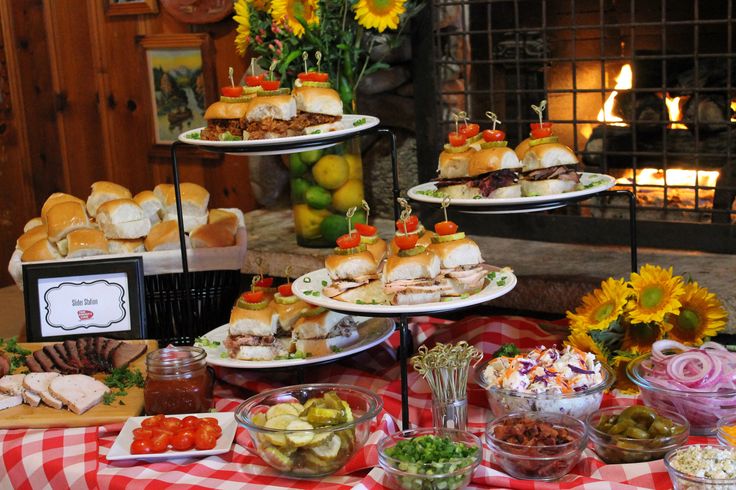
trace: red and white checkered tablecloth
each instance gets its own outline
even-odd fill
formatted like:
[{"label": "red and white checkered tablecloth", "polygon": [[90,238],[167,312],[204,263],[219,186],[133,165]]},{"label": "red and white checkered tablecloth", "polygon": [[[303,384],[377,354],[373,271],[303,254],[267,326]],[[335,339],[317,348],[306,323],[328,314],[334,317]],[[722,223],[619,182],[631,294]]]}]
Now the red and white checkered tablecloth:
[{"label": "red and white checkered tablecloth", "polygon": [[[230,488],[346,490],[352,488],[367,490],[383,489],[385,474],[378,466],[376,444],[382,437],[397,430],[400,417],[400,392],[399,367],[394,356],[399,337],[395,333],[387,343],[342,361],[305,370],[305,382],[331,382],[362,386],[381,395],[384,400],[384,410],[372,425],[373,432],[365,446],[338,474],[319,480],[303,480],[284,478],[248,450],[249,442],[247,432],[239,428],[231,451],[222,455],[167,462],[148,463],[133,460],[110,462],[105,458],[122,425],[71,429],[0,430],[0,489],[70,488],[75,489],[189,489]],[[668,489],[672,486],[662,461],[621,465],[604,465],[589,448],[570,473],[559,482],[545,483],[512,479],[491,464],[489,452],[485,447],[484,461],[475,473],[470,488],[549,489]],[[512,342],[522,348],[560,343],[565,334],[559,326],[517,317],[473,317],[457,322],[422,317],[414,319],[412,328],[416,344],[465,340],[487,353],[495,351],[501,344]],[[217,411],[233,411],[250,393],[296,383],[293,370],[261,372],[218,368]],[[431,396],[427,384],[415,373],[410,370],[409,378],[411,421],[418,426],[431,426]],[[483,391],[472,382],[469,386],[469,430],[480,434],[490,416]],[[636,399],[605,395],[604,406],[634,404]],[[706,438],[691,437],[690,443],[705,442]]]}]

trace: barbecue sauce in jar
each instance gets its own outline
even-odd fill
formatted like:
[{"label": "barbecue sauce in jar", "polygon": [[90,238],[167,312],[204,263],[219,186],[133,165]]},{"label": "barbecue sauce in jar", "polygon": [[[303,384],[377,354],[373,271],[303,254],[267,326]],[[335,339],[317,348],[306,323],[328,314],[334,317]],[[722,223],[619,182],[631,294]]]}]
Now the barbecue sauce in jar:
[{"label": "barbecue sauce in jar", "polygon": [[144,389],[144,403],[145,411],[148,415],[163,414],[175,414],[207,412],[212,406],[212,397],[214,377],[211,371],[206,367],[206,353],[202,348],[188,346],[176,347],[170,346],[150,353],[146,356],[147,376]]}]

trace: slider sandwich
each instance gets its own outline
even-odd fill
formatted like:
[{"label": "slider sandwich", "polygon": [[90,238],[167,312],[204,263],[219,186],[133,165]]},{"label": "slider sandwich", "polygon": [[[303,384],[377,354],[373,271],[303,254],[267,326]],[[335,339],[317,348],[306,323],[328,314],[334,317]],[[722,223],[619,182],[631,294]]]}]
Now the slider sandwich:
[{"label": "slider sandwich", "polygon": [[425,229],[416,216],[410,215],[405,221],[399,220],[396,221],[396,227],[397,233],[390,243],[389,256],[394,256],[398,253],[400,249],[397,243],[397,237],[405,232],[411,235],[416,234],[418,236],[416,246],[428,247],[432,242],[433,233]]},{"label": "slider sandwich", "polygon": [[331,311],[321,307],[310,307],[302,311],[300,318],[293,324],[292,339],[295,344],[295,350],[307,356],[319,356],[328,355],[356,342],[359,337],[356,323],[353,317]]},{"label": "slider sandwich", "polygon": [[323,289],[323,294],[327,297],[341,299],[341,295],[350,290],[367,284],[371,281],[378,279],[377,269],[378,265],[373,255],[366,248],[365,244],[360,243],[361,237],[359,233],[353,230],[348,234],[342,236],[337,239],[338,247],[334,248],[334,253],[325,258],[325,266],[332,282],[331,284]]},{"label": "slider sandwich", "polygon": [[454,297],[475,294],[485,286],[486,271],[479,247],[474,241],[466,237],[464,232],[457,232],[457,226],[454,222],[446,220],[435,224],[436,234],[433,238],[429,250],[439,257],[444,289],[441,295]]},{"label": "slider sandwich", "polygon": [[290,129],[297,134],[309,134],[322,133],[342,129],[343,104],[338,92],[330,88],[306,86],[302,86],[294,89],[292,93],[296,103],[297,115],[290,124]]},{"label": "slider sandwich", "polygon": [[279,285],[277,292],[274,295],[271,305],[277,317],[277,331],[276,336],[282,338],[288,337],[290,343],[293,325],[300,317],[303,311],[310,307],[308,304],[294,295],[290,283]]},{"label": "slider sandwich", "polygon": [[244,87],[237,85],[221,87],[221,95],[220,100],[210,105],[205,113],[204,117],[207,121],[207,127],[202,130],[200,136],[201,140],[222,141],[237,141],[245,139],[241,125],[241,121],[248,109],[248,102],[255,97],[255,90],[251,87]]},{"label": "slider sandwich", "polygon": [[254,140],[278,138],[290,135],[290,123],[297,115],[296,99],[290,95],[270,95],[268,96],[258,96],[250,102],[244,116],[241,120],[241,125],[245,130],[247,134],[245,139]]},{"label": "slider sandwich", "polygon": [[250,291],[242,295],[236,303],[231,312],[228,334],[223,344],[228,351],[231,358],[245,360],[272,360],[279,357],[288,356],[291,339],[286,340],[276,338],[278,317],[275,313],[268,298],[261,292]]}]

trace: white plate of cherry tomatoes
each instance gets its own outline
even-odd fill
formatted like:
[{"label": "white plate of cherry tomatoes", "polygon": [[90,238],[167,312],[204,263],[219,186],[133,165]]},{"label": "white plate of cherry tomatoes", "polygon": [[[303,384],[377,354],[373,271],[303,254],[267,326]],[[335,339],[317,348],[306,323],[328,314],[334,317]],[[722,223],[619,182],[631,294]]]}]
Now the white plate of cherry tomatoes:
[{"label": "white plate of cherry tomatoes", "polygon": [[207,413],[172,415],[160,415],[141,417],[132,417],[127,420],[106,457],[111,461],[133,459],[158,460],[210,456],[228,452],[231,448],[237,427],[233,412]]}]

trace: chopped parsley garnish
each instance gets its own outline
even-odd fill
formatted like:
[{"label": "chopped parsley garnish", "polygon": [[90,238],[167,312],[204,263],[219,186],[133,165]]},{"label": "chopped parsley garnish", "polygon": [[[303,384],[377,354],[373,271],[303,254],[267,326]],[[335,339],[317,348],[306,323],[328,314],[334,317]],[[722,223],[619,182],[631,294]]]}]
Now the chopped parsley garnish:
[{"label": "chopped parsley garnish", "polygon": [[127,389],[133,387],[143,388],[145,383],[142,373],[139,369],[131,370],[126,367],[113,369],[111,373],[105,377],[104,382],[107,386],[111,388],[111,391],[103,396],[103,402],[107,405],[111,404],[116,398],[128,395]]},{"label": "chopped parsley garnish", "polygon": [[321,281],[322,286],[325,287],[329,284],[328,283],[326,280],[322,280],[324,281]]},{"label": "chopped parsley garnish", "polygon": [[195,133],[190,133],[187,137],[188,139],[199,140],[201,139],[201,134],[197,132],[193,132]]},{"label": "chopped parsley garnish", "polygon": [[197,345],[203,347],[215,348],[219,346],[221,342],[208,339],[210,338],[202,337],[196,337],[195,340],[195,345]]},{"label": "chopped parsley garnish", "polygon": [[443,198],[447,196],[447,194],[441,191],[437,190],[421,190],[416,192],[419,194],[425,195],[431,197],[439,198]]},{"label": "chopped parsley garnish", "polygon": [[599,186],[603,184],[603,182],[599,180],[593,180],[583,186],[584,189],[588,189]]},{"label": "chopped parsley garnish", "polygon": [[230,133],[230,132],[226,132],[219,135],[219,137],[220,141],[242,141],[242,137],[237,136]]},{"label": "chopped parsley garnish", "polygon": [[334,345],[330,347],[333,353],[339,353],[343,351],[343,349],[337,346],[334,346]]},{"label": "chopped parsley garnish", "polygon": [[506,277],[502,277],[495,283],[499,286],[504,286],[506,283],[507,279]]},{"label": "chopped parsley garnish", "polygon": [[513,357],[519,354],[520,352],[518,348],[515,344],[511,343],[505,343],[501,347],[492,354],[492,358],[503,357]]},{"label": "chopped parsley garnish", "polygon": [[496,272],[492,272],[488,273],[487,276],[486,276],[488,280],[492,281],[494,280],[496,276]]},{"label": "chopped parsley garnish", "polygon": [[311,134],[315,135],[318,134],[319,134],[323,131],[319,130],[314,130],[316,131],[312,131]]},{"label": "chopped parsley garnish", "polygon": [[31,351],[23,348],[17,344],[17,337],[12,337],[6,340],[0,338],[0,350],[4,350],[7,356],[11,373],[20,367],[24,365],[24,360],[25,356],[30,355]]},{"label": "chopped parsley garnish", "polygon": [[360,118],[353,122],[353,126],[356,127],[362,125],[366,123],[366,118]]}]

